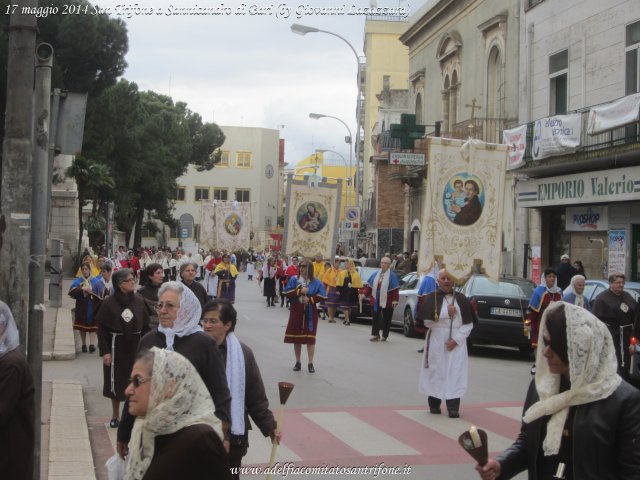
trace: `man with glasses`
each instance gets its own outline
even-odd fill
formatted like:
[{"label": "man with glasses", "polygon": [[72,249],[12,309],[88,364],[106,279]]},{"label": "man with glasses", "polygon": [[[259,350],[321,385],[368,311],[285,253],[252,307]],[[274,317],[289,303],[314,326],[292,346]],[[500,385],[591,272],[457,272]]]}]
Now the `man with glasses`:
[{"label": "man with glasses", "polygon": [[[374,314],[373,319],[371,342],[383,341],[387,341],[390,329],[393,310],[398,304],[399,298],[399,281],[395,273],[390,269],[391,261],[389,257],[385,256],[380,261],[380,270],[372,274],[368,280],[368,286],[366,294],[370,294],[370,299]],[[379,336],[382,329],[382,338]]]}]

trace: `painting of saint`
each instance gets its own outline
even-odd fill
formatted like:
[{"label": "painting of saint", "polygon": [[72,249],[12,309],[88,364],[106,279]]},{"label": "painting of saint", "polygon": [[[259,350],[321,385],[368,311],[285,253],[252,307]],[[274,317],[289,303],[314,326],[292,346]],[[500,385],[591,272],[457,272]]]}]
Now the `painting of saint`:
[{"label": "painting of saint", "polygon": [[484,203],[484,194],[482,191],[482,184],[478,178],[464,173],[457,175],[448,183],[444,193],[444,201],[445,211],[449,219],[456,225],[466,226],[473,225],[481,216]]},{"label": "painting of saint", "polygon": [[230,235],[234,236],[238,235],[242,227],[242,221],[239,215],[232,213],[225,218],[224,225],[226,232]]},{"label": "painting of saint", "polygon": [[301,229],[309,233],[315,233],[320,231],[327,224],[327,211],[323,205],[313,202],[307,202],[298,209],[297,216],[298,225],[299,225]]}]

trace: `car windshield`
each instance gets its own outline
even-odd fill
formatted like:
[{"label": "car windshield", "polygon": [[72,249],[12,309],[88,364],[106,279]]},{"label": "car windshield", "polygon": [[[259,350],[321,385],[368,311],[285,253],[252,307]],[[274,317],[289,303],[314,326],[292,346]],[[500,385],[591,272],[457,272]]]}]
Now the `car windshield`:
[{"label": "car windshield", "polygon": [[486,295],[487,296],[516,297],[529,299],[533,292],[533,284],[523,281],[522,282],[515,280],[505,280],[497,282],[486,277],[476,277],[473,283],[473,295],[478,296]]}]

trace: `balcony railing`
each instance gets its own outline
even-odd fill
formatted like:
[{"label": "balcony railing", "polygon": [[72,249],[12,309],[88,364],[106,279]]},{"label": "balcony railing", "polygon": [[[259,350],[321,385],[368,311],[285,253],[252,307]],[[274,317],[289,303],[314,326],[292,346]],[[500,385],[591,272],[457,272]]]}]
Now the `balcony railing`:
[{"label": "balcony railing", "polygon": [[470,137],[484,141],[488,143],[502,143],[502,132],[507,124],[514,122],[496,118],[473,118],[454,124],[452,129],[448,132],[443,131],[441,136],[446,138],[461,139],[465,140]]},{"label": "balcony railing", "polygon": [[[640,147],[640,121],[632,124],[594,135],[588,135],[587,129],[591,107],[582,109],[573,111],[566,114],[580,113],[582,127],[580,141],[580,145],[576,151],[562,155],[553,156],[542,161],[557,163],[561,163],[568,157],[579,159],[591,159],[608,157],[629,151],[637,151]],[[527,145],[524,156],[526,164],[524,168],[540,165],[540,161],[534,160],[531,153],[533,142],[533,135],[535,122],[527,123]]]}]

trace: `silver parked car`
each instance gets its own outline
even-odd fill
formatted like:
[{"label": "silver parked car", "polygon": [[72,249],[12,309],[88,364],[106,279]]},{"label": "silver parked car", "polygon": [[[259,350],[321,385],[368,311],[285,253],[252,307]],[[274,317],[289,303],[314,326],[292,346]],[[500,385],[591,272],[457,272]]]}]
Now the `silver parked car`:
[{"label": "silver parked car", "polygon": [[394,310],[391,325],[401,327],[405,336],[410,337],[416,337],[420,332],[416,331],[415,316],[417,305],[417,296],[418,290],[422,276],[416,272],[412,272],[400,278],[399,302],[397,306]]}]

